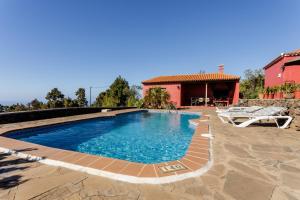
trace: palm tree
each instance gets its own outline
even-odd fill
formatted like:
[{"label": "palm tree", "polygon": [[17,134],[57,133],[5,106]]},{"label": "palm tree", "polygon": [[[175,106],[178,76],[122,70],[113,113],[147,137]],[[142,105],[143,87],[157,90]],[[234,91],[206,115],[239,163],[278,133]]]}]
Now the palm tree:
[{"label": "palm tree", "polygon": [[146,94],[144,98],[144,103],[147,108],[151,108],[158,109],[166,108],[166,107],[169,103],[170,96],[168,92],[164,89],[160,87],[153,87],[155,88],[151,88],[146,91]]}]

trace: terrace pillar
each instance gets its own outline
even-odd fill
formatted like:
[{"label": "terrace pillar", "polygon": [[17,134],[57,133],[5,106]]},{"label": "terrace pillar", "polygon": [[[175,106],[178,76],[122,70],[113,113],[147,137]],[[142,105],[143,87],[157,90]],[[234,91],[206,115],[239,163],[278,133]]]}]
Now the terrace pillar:
[{"label": "terrace pillar", "polygon": [[208,85],[209,84],[205,83],[205,107],[207,107],[207,89]]},{"label": "terrace pillar", "polygon": [[233,102],[231,102],[235,105],[239,103],[239,82],[238,80],[235,84],[234,91]]}]

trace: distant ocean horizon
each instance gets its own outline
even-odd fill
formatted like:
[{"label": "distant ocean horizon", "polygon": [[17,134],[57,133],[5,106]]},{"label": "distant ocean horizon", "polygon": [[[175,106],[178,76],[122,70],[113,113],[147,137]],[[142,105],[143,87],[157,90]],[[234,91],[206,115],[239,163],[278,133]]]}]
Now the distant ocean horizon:
[{"label": "distant ocean horizon", "polygon": [[19,103],[25,104],[25,105],[31,101],[29,100],[13,100],[15,101],[11,100],[0,100],[0,104],[4,106],[8,106]]}]

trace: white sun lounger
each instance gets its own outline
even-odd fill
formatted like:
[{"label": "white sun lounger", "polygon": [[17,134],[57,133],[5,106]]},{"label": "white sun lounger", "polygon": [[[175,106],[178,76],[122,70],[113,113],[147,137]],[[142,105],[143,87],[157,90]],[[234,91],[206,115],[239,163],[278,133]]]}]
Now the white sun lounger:
[{"label": "white sun lounger", "polygon": [[218,109],[220,108],[216,107],[216,112],[218,113],[233,112],[247,112],[249,113],[254,112],[263,108],[264,107],[258,106],[251,106],[249,107],[232,107],[225,109]]},{"label": "white sun lounger", "polygon": [[[260,122],[262,120],[274,120],[278,128],[282,128],[283,129],[287,127],[291,122],[293,117],[280,115],[282,114],[282,112],[286,111],[286,108],[282,107],[266,107],[251,113],[243,112],[227,112],[219,113],[218,116],[223,123],[226,123],[231,122],[234,126],[239,127],[246,127],[256,122]],[[281,127],[277,121],[281,119],[285,119],[286,121]],[[243,122],[239,124],[238,124],[234,121],[237,119],[245,119],[247,120]]]}]

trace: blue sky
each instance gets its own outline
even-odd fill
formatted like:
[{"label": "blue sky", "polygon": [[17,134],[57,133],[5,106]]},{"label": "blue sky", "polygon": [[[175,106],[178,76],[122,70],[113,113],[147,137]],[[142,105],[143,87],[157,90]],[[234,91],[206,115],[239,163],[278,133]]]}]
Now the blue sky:
[{"label": "blue sky", "polygon": [[[196,73],[202,70],[213,72],[217,70],[217,65],[225,64],[225,73],[241,75],[245,69],[262,67],[269,61],[283,52],[300,48],[300,27],[299,23],[300,15],[300,0],[253,0],[249,1],[229,0],[224,1],[194,0],[147,0],[108,0],[104,1],[98,0],[81,1],[77,0],[34,0],[0,0],[0,103],[6,103],[25,102],[35,98],[43,100],[45,95],[52,87],[58,87],[65,95],[73,97],[75,90],[79,87],[99,86],[104,87],[110,84],[118,74],[123,76],[132,84],[139,84],[143,80],[159,75],[169,75],[191,73]],[[97,94],[96,88],[92,93]]]}]

